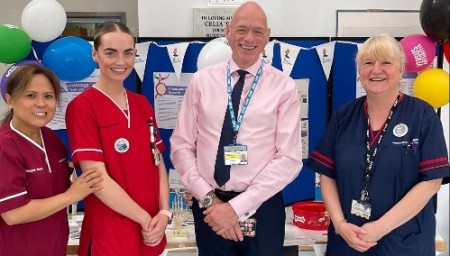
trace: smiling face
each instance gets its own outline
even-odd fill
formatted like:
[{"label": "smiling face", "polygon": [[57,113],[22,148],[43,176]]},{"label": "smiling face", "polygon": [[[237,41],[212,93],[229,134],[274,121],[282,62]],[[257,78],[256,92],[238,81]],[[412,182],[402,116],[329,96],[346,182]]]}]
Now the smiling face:
[{"label": "smiling face", "polygon": [[361,60],[363,61],[359,65],[359,73],[361,82],[368,95],[375,94],[382,94],[397,95],[399,90],[400,81],[402,78],[402,74],[403,72],[399,62],[397,60],[389,59],[376,59],[369,58]]},{"label": "smiling face", "polygon": [[232,50],[232,57],[239,67],[243,69],[248,68],[256,62],[263,51],[270,37],[270,29],[268,28],[266,15],[259,5],[251,1],[240,6],[236,12],[235,12],[231,21],[226,28],[227,41],[228,41]]},{"label": "smiling face", "polygon": [[404,69],[405,57],[400,44],[392,37],[388,35],[379,35],[369,39],[361,46],[356,59],[358,66],[359,74],[359,78],[364,87],[368,96],[380,95],[385,96],[392,96],[396,97],[399,91],[400,81],[402,77]]},{"label": "smiling face", "polygon": [[119,31],[112,32],[109,32],[102,35],[99,46],[93,49],[93,58],[98,63],[101,73],[101,79],[103,83],[115,83],[119,82],[122,83],[126,79],[133,69],[135,60],[135,48],[134,39],[130,34]]},{"label": "smiling face", "polygon": [[51,121],[55,114],[57,101],[54,87],[48,78],[42,74],[36,74],[28,82],[23,91],[12,97],[8,93],[6,96],[8,106],[13,109],[14,114],[11,121],[14,127],[21,132],[27,135],[34,133]]}]

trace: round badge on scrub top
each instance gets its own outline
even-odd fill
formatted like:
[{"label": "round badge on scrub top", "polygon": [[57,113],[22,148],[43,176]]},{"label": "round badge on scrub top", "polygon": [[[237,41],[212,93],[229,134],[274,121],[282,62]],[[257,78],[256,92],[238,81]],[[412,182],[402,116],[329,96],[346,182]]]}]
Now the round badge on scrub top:
[{"label": "round badge on scrub top", "polygon": [[129,141],[127,139],[123,138],[120,138],[115,141],[114,146],[115,150],[119,153],[124,153],[128,151],[130,146]]},{"label": "round badge on scrub top", "polygon": [[408,127],[407,125],[403,123],[400,123],[396,125],[393,129],[393,134],[397,137],[402,137],[406,135],[408,131]]}]

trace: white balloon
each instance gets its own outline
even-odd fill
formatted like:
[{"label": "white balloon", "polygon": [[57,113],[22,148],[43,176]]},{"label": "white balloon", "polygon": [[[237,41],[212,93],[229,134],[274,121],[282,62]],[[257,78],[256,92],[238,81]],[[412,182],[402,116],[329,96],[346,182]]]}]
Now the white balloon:
[{"label": "white balloon", "polygon": [[49,42],[59,37],[66,27],[67,19],[66,13],[62,5],[55,0],[33,0],[27,4],[22,12],[21,21],[23,30],[27,33],[29,37],[35,41],[42,42]]},{"label": "white balloon", "polygon": [[197,62],[197,68],[198,70],[202,68],[228,60],[231,56],[232,52],[231,48],[228,44],[228,42],[225,37],[221,38],[217,38],[205,44],[205,45],[201,50],[198,57]]}]

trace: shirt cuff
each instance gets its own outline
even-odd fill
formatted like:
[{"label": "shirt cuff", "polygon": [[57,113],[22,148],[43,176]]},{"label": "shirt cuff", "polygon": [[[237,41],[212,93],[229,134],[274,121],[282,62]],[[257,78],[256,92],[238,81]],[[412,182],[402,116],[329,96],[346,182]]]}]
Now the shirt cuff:
[{"label": "shirt cuff", "polygon": [[239,222],[240,220],[241,222],[246,220],[255,214],[260,205],[249,207],[249,203],[247,202],[252,202],[246,197],[245,192],[230,200],[229,202],[231,206],[234,210],[239,218]]}]

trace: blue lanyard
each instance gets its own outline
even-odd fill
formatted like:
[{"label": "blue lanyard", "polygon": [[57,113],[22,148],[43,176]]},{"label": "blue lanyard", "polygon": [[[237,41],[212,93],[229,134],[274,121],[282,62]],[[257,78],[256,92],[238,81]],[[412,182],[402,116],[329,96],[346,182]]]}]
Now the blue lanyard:
[{"label": "blue lanyard", "polygon": [[228,107],[230,114],[233,129],[234,133],[234,139],[236,139],[239,130],[245,113],[248,106],[252,97],[257,84],[261,76],[263,67],[263,62],[261,62],[261,64],[256,74],[252,84],[247,94],[242,108],[240,112],[237,121],[234,113],[234,109],[233,107],[231,93],[232,95],[231,81],[230,66],[230,62],[228,62],[227,69],[227,80],[228,102]]}]

